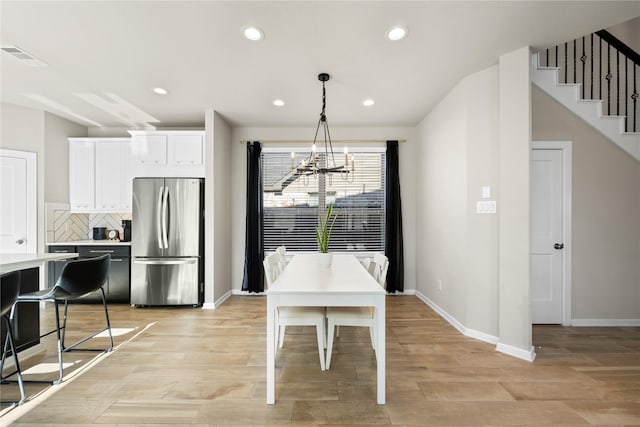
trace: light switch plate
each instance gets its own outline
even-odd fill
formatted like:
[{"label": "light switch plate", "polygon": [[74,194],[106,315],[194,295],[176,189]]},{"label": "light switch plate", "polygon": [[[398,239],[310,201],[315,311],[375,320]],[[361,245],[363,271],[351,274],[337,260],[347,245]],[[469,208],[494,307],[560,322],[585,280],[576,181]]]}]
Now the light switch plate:
[{"label": "light switch plate", "polygon": [[489,186],[482,186],[482,198],[485,199],[489,199],[491,196],[491,187]]},{"label": "light switch plate", "polygon": [[488,201],[477,201],[477,204],[476,213],[481,214],[495,214],[496,212],[497,204],[495,200],[490,200]]}]

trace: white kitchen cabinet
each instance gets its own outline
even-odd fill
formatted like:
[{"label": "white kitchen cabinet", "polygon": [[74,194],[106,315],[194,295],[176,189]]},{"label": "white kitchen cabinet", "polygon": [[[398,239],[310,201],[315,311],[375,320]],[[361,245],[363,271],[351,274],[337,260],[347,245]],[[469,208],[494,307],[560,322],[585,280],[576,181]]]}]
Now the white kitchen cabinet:
[{"label": "white kitchen cabinet", "polygon": [[167,156],[167,163],[177,165],[199,165],[203,163],[203,135],[168,135]]},{"label": "white kitchen cabinet", "polygon": [[84,139],[73,140],[69,139],[69,194],[71,211],[90,211],[94,209],[95,205],[95,142]]},{"label": "white kitchen cabinet", "polygon": [[133,143],[134,147],[133,151],[136,163],[144,165],[163,165],[167,163],[167,135],[133,135]]},{"label": "white kitchen cabinet", "polygon": [[131,142],[129,138],[69,138],[70,164],[70,207],[72,212],[131,212],[132,186],[132,163]]},{"label": "white kitchen cabinet", "polygon": [[129,140],[122,141],[96,142],[96,179],[96,199],[95,209],[101,212],[131,212],[132,183],[131,164],[132,166],[131,144]]},{"label": "white kitchen cabinet", "polygon": [[133,172],[133,177],[204,177],[204,131],[128,131],[132,136],[132,147],[134,155]]}]

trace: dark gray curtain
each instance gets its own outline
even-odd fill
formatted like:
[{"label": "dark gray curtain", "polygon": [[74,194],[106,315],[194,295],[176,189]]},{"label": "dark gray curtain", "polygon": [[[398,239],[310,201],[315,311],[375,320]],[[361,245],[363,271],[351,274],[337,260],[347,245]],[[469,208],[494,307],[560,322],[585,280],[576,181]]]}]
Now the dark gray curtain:
[{"label": "dark gray curtain", "polygon": [[398,141],[387,141],[385,183],[386,181],[385,200],[386,219],[385,222],[385,254],[389,260],[389,265],[387,275],[387,292],[393,293],[404,290],[404,272],[403,249],[402,217],[399,172]]},{"label": "dark gray curtain", "polygon": [[263,191],[261,165],[261,146],[259,142],[255,141],[253,142],[247,142],[247,168],[246,213],[245,261],[244,266],[244,275],[242,285],[242,290],[252,292],[264,292],[263,251],[263,199],[262,195]]}]

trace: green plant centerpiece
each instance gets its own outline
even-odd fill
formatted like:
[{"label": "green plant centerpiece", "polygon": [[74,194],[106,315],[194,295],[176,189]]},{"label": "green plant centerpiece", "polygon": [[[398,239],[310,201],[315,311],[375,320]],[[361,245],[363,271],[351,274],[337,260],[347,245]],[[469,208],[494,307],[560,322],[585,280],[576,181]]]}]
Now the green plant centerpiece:
[{"label": "green plant centerpiece", "polygon": [[332,259],[332,255],[328,251],[328,247],[333,227],[339,212],[334,212],[332,202],[328,207],[325,218],[321,217],[319,219],[319,226],[315,227],[316,236],[318,244],[319,252],[318,260],[321,265],[326,266],[330,266]]}]

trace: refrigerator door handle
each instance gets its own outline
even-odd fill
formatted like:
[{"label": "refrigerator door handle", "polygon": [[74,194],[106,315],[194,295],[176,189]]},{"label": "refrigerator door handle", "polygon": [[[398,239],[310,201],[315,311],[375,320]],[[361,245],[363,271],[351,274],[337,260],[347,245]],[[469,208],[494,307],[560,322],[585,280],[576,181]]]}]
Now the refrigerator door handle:
[{"label": "refrigerator door handle", "polygon": [[197,259],[195,258],[180,258],[176,259],[158,258],[147,258],[145,259],[134,259],[133,262],[134,264],[155,265],[179,265],[192,264],[196,263]]},{"label": "refrigerator door handle", "polygon": [[156,209],[156,224],[157,240],[159,249],[163,249],[162,238],[161,225],[162,199],[164,188],[164,186],[161,186],[158,195],[158,199]]},{"label": "refrigerator door handle", "polygon": [[165,185],[162,203],[162,228],[163,248],[168,250],[168,223],[167,225],[168,220],[167,216],[168,210],[168,203],[169,187]]}]

